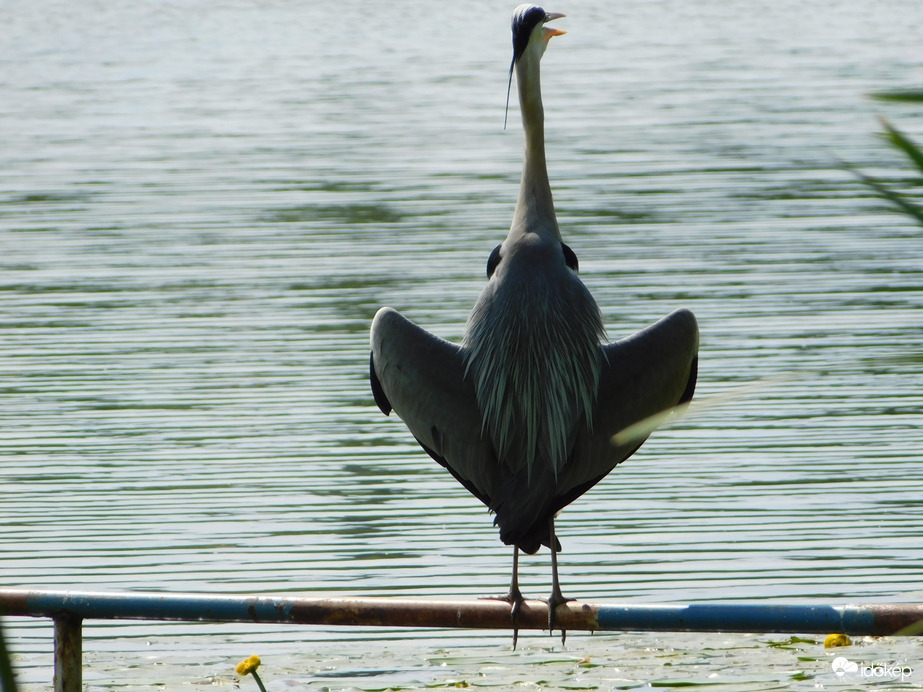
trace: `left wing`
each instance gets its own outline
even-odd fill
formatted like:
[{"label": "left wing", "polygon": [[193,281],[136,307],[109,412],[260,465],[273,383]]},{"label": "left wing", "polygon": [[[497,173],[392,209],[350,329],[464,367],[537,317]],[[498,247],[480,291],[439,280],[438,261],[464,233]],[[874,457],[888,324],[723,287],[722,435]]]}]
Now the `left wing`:
[{"label": "left wing", "polygon": [[427,332],[392,309],[386,307],[380,309],[374,318],[371,329],[371,359],[370,380],[376,403],[386,415],[393,409],[405,423],[422,447],[438,462],[444,466],[474,495],[489,506],[497,481],[498,466],[492,443],[482,435],[482,424],[473,384],[465,375],[464,353],[462,348]]}]

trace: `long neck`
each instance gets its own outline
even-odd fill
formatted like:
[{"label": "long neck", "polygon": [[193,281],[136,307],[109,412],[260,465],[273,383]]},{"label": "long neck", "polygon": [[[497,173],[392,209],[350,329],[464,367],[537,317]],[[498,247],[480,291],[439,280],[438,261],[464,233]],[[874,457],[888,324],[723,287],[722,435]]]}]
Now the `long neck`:
[{"label": "long neck", "polygon": [[540,56],[527,51],[516,64],[517,85],[525,137],[524,157],[521,184],[512,229],[522,232],[530,231],[550,235],[557,240],[561,240],[556,220],[551,189],[546,166],[544,134],[544,114],[541,95],[540,72]]}]

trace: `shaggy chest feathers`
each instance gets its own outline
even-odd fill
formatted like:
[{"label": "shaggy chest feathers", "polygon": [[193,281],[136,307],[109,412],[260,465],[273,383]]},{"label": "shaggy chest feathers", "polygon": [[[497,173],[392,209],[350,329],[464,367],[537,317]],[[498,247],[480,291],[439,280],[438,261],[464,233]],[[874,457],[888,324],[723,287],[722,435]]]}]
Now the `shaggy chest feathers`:
[{"label": "shaggy chest feathers", "polygon": [[598,345],[606,336],[597,304],[575,273],[565,265],[558,251],[544,244],[517,249],[508,260],[503,257],[476,304],[467,324],[464,346],[466,353],[466,376],[472,377],[482,418],[482,433],[491,439],[500,462],[515,472],[526,466],[530,480],[535,464],[548,465],[556,477],[566,463],[579,427],[590,425],[597,393],[601,353]]}]

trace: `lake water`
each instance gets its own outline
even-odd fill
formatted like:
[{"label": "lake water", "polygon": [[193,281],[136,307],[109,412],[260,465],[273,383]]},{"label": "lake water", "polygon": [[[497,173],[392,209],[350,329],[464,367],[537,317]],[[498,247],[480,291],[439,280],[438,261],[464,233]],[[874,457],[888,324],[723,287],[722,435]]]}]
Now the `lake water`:
[{"label": "lake water", "polygon": [[[508,229],[520,173],[521,135],[515,103],[502,130],[513,4],[404,2],[34,2],[6,1],[0,57],[0,586],[48,589],[150,590],[462,598],[506,591],[511,559],[483,507],[419,449],[399,420],[380,415],[367,388],[368,326],[377,308],[389,304],[441,336],[457,341],[484,280],[485,259]],[[879,114],[923,142],[920,107],[871,101],[868,92],[923,84],[923,6],[917,1],[628,0],[616,4],[565,2],[547,9],[568,13],[542,62],[549,168],[562,230],[604,315],[611,339],[627,335],[680,305],[697,313],[702,338],[697,410],[656,433],[635,456],[564,512],[558,523],[564,593],[592,602],[897,602],[923,599],[923,230],[884,208],[845,166],[907,185],[907,165],[877,137]],[[818,642],[777,635],[570,635],[567,643],[526,632],[513,653],[506,633],[90,622],[84,630],[89,689],[187,689],[190,684],[234,684],[235,661],[258,652],[271,689],[412,689],[453,684],[598,688],[700,683],[746,690],[838,685]],[[45,689],[51,682],[50,622],[4,619],[25,690]],[[863,640],[848,655],[862,661],[904,661],[923,686],[923,652],[907,640]],[[522,561],[523,591],[543,598],[551,588],[545,551]]]}]

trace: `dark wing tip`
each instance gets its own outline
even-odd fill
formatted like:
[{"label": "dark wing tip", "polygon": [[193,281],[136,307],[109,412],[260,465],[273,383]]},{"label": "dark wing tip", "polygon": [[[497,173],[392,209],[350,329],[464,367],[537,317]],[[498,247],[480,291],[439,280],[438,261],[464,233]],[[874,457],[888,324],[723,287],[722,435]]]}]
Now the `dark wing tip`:
[{"label": "dark wing tip", "polygon": [[390,415],[392,409],[392,405],[385,394],[380,381],[375,370],[374,357],[374,353],[370,353],[370,384],[374,399],[378,407],[386,416]]},{"label": "dark wing tip", "polygon": [[698,354],[696,354],[693,359],[690,367],[690,371],[686,386],[679,400],[678,404],[684,404],[690,402],[693,397],[697,381],[698,358]]}]

